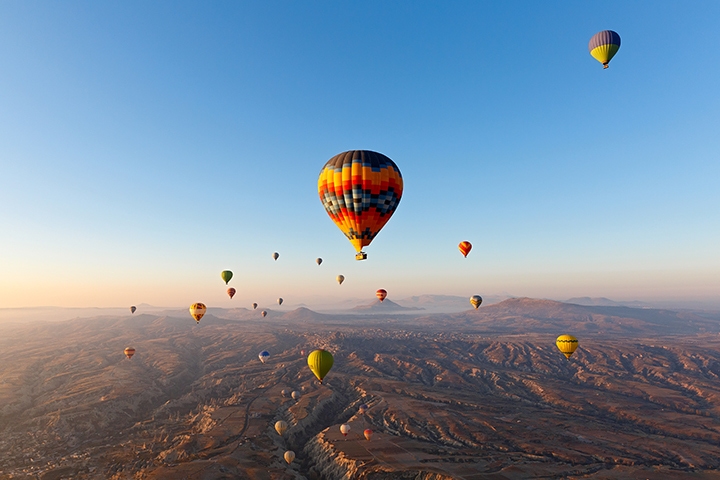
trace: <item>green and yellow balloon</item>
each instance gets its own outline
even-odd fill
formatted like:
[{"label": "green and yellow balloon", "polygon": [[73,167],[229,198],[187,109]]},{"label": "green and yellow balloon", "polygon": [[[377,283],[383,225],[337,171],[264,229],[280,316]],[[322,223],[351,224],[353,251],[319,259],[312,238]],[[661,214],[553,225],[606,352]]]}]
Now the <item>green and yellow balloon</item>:
[{"label": "green and yellow balloon", "polygon": [[233,276],[233,272],[228,270],[225,270],[221,272],[221,277],[224,282],[225,280],[226,286],[230,280],[231,280]]},{"label": "green and yellow balloon", "polygon": [[332,367],[334,362],[332,354],[325,350],[320,349],[312,352],[308,355],[308,366],[319,381],[321,383]]}]

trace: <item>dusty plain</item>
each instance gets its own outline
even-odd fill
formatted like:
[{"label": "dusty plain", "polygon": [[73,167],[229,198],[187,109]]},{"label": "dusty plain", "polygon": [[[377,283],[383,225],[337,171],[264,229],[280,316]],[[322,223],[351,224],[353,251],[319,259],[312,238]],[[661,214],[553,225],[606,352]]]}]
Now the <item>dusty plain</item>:
[{"label": "dusty plain", "polygon": [[[0,479],[210,479],[233,478],[282,479],[498,479],[546,478],[641,479],[720,478],[720,313],[620,307],[588,307],[544,300],[512,299],[476,310],[444,315],[403,314],[322,315],[303,308],[286,313],[273,311],[263,320],[257,311],[212,309],[199,325],[181,313],[108,316],[49,323],[8,324],[0,337],[4,360],[0,365]],[[299,351],[325,348],[335,355],[335,365],[322,386],[314,379]],[[554,347],[555,336],[568,332],[580,338],[580,348],[568,362]],[[291,426],[282,438],[272,427],[281,418]],[[287,449],[298,455],[290,466],[281,457]],[[256,358],[261,349],[272,353],[266,365]],[[126,345],[138,351],[130,361],[123,356]],[[352,429],[345,439],[338,428],[347,421]],[[285,390],[302,392],[297,401],[281,393]],[[375,431],[369,442],[361,435],[365,427]],[[364,416],[357,411],[362,402],[370,406]]]}]

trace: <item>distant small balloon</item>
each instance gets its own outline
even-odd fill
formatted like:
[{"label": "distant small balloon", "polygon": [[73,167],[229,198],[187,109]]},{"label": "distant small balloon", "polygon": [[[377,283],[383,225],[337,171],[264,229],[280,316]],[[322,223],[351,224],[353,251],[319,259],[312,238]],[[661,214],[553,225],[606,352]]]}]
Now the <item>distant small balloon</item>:
[{"label": "distant small balloon", "polygon": [[280,420],[275,423],[274,427],[278,434],[282,436],[287,429],[288,429],[288,425],[286,421]]},{"label": "distant small balloon", "polygon": [[302,349],[300,352],[301,357],[302,356],[305,356],[306,352],[306,350]]},{"label": "distant small balloon", "polygon": [[232,299],[236,293],[236,289],[232,287],[230,287],[229,289],[228,287],[227,294],[229,295],[230,299]]},{"label": "distant small balloon", "polygon": [[293,400],[297,400],[301,397],[301,393],[298,391],[292,391],[291,396],[291,397]]},{"label": "distant small balloon", "polygon": [[595,34],[589,41],[588,48],[591,55],[594,58],[602,64],[604,69],[607,69],[610,61],[618,51],[621,44],[621,40],[619,34],[611,30],[605,30]]},{"label": "distant small balloon", "polygon": [[265,310],[261,311],[261,313],[262,317],[266,317],[267,315],[267,311],[263,311]]},{"label": "distant small balloon", "polygon": [[387,291],[384,289],[378,289],[376,293],[376,297],[378,298],[380,302],[383,302],[386,297],[387,297]]},{"label": "distant small balloon", "polygon": [[233,276],[233,272],[228,270],[225,270],[221,272],[221,277],[224,282],[225,280],[226,286]]},{"label": "distant small balloon", "polygon": [[137,309],[136,306],[131,306],[130,308],[131,314],[134,314]]},{"label": "distant small balloon", "polygon": [[290,390],[288,389],[282,389],[281,391],[281,395],[284,397],[286,397],[290,394]]},{"label": "distant small balloon", "polygon": [[358,408],[358,412],[361,414],[363,414],[367,411],[368,407],[366,404],[361,404]]},{"label": "distant small balloon", "polygon": [[470,302],[476,310],[481,304],[482,302],[482,297],[478,295],[472,295],[474,296],[470,297]]},{"label": "distant small balloon", "polygon": [[261,351],[258,356],[261,362],[264,363],[266,362],[270,355],[268,351]]},{"label": "distant small balloon", "polygon": [[136,351],[135,348],[129,347],[128,347],[124,349],[124,353],[128,359],[131,359],[133,355],[134,355]]},{"label": "distant small balloon", "polygon": [[468,254],[469,254],[472,248],[472,244],[470,242],[466,241],[462,241],[458,246],[458,247],[460,251],[466,258]]},{"label": "distant small balloon", "polygon": [[345,438],[351,429],[350,425],[348,424],[344,424],[340,425],[340,430],[344,437],[345,435]]},{"label": "distant small balloon", "polygon": [[316,261],[317,265],[321,265],[323,261],[323,259],[321,258],[317,258]]},{"label": "distant small balloon", "polygon": [[293,462],[296,457],[294,452],[290,450],[289,450],[284,453],[284,458],[287,463],[290,464]]},{"label": "distant small balloon", "polygon": [[272,255],[272,257],[275,261],[276,260],[279,258],[279,254],[278,252],[274,252]]},{"label": "distant small balloon", "polygon": [[371,439],[373,435],[373,431],[370,429],[365,429],[363,433],[367,441],[371,440]]},{"label": "distant small balloon", "polygon": [[282,305],[283,301],[283,298],[278,298],[277,301],[278,305]]},{"label": "distant small balloon", "polygon": [[255,310],[258,306],[258,304],[256,303],[252,303],[253,310],[254,308]]},{"label": "distant small balloon", "polygon": [[345,279],[344,275],[338,275],[336,278],[337,281],[341,286]]}]

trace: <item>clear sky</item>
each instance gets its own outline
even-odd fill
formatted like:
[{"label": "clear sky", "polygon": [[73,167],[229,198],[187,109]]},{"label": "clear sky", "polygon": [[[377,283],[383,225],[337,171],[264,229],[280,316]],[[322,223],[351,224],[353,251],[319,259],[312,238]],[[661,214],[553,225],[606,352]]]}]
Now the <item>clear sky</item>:
[{"label": "clear sky", "polygon": [[[540,297],[605,296],[616,299],[665,297],[683,299],[720,297],[720,1],[382,2],[233,1],[195,2],[126,1],[0,2],[0,216],[0,307],[57,306],[186,305],[199,300],[213,306],[268,304],[280,295],[290,304],[373,295],[376,288],[387,288],[390,299],[421,294],[508,294]],[[317,196],[317,176],[327,159],[350,148],[382,151],[400,166],[406,191],[394,216],[370,246],[366,262],[355,262],[353,248],[327,216]],[[587,52],[589,37],[606,28],[621,34],[622,47],[606,71]],[[234,270],[235,301],[228,300],[219,272]],[[475,245],[467,260],[456,249],[461,239]],[[340,272],[348,279],[340,288],[334,280]]]}]

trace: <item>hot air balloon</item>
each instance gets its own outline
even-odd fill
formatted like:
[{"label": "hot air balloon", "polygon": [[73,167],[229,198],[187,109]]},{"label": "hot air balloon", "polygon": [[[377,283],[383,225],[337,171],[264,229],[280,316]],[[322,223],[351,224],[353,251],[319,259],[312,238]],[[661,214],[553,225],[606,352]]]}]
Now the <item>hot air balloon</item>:
[{"label": "hot air balloon", "polygon": [[258,356],[261,362],[264,363],[266,362],[270,355],[268,351],[261,351]]},{"label": "hot air balloon", "polygon": [[287,463],[290,464],[292,463],[296,456],[294,452],[290,450],[289,450],[284,453],[284,458]]},{"label": "hot air balloon", "polygon": [[380,289],[376,291],[376,296],[379,300],[381,302],[385,301],[384,300],[387,296],[387,291],[384,289]]},{"label": "hot air balloon", "polygon": [[341,286],[345,279],[344,275],[338,275],[336,278],[337,281]]},{"label": "hot air balloon", "polygon": [[341,153],[331,158],[321,170],[318,181],[318,194],[323,205],[330,217],[350,241],[357,251],[356,260],[362,260],[368,257],[361,249],[371,243],[396,210],[402,196],[403,188],[403,179],[398,167],[391,159],[382,154],[367,150],[355,150]]},{"label": "hot air balloon", "polygon": [[621,42],[620,36],[615,32],[611,30],[604,30],[594,35],[589,41],[588,48],[591,55],[602,64],[604,69],[607,69],[611,60],[620,48]]},{"label": "hot air balloon", "polygon": [[136,306],[131,306],[130,308],[131,314],[134,314],[137,309]]},{"label": "hot air balloon", "polygon": [[232,300],[233,297],[236,293],[236,289],[232,287],[230,287],[229,289],[228,287],[227,293]]},{"label": "hot air balloon", "polygon": [[133,355],[134,355],[136,351],[135,348],[129,347],[128,347],[124,349],[124,353],[128,359],[131,359]]},{"label": "hot air balloon", "polygon": [[263,311],[265,310],[261,311],[261,313],[262,317],[266,317],[267,315],[267,311]]},{"label": "hot air balloon", "polygon": [[459,243],[458,248],[465,258],[470,252],[472,248],[472,244],[467,241],[463,241]]},{"label": "hot air balloon", "polygon": [[482,301],[482,297],[478,295],[472,295],[474,296],[470,297],[470,302],[472,306],[476,309],[481,305]]},{"label": "hot air balloon", "polygon": [[340,426],[340,430],[344,437],[347,437],[347,435],[349,432],[351,428],[349,424],[343,424],[341,425]]},{"label": "hot air balloon", "polygon": [[221,277],[224,282],[225,280],[226,286],[233,276],[233,272],[228,270],[225,270],[221,272]]},{"label": "hot air balloon", "polygon": [[258,304],[256,303],[252,303],[253,310],[254,308],[255,310],[258,306]]},{"label": "hot air balloon", "polygon": [[278,252],[274,252],[272,255],[272,257],[275,261],[276,260],[279,258],[279,254]]},{"label": "hot air balloon", "polygon": [[288,389],[282,389],[281,391],[281,395],[284,397],[286,397],[290,394],[290,390]]},{"label": "hot air balloon", "polygon": [[371,440],[371,439],[373,435],[373,431],[370,429],[365,429],[363,433],[367,441]]},{"label": "hot air balloon", "polygon": [[323,261],[322,258],[317,258],[316,261],[317,265],[321,265]]},{"label": "hot air balloon", "polygon": [[205,313],[207,309],[203,303],[195,303],[190,306],[189,310],[191,315],[196,321],[198,323]]},{"label": "hot air balloon", "polygon": [[287,429],[288,429],[288,425],[286,421],[280,420],[275,423],[274,427],[278,434],[282,436]]},{"label": "hot air balloon", "polygon": [[308,355],[308,366],[321,383],[332,367],[334,362],[332,354],[325,350],[320,349],[312,352]]},{"label": "hot air balloon", "polygon": [[291,396],[292,399],[297,401],[301,396],[301,393],[298,391],[292,391]]},{"label": "hot air balloon", "polygon": [[359,414],[364,414],[368,408],[369,407],[365,404],[361,404],[358,409]]},{"label": "hot air balloon", "polygon": [[576,337],[569,335],[565,334],[559,336],[556,341],[556,344],[559,350],[565,355],[568,360],[578,347],[578,341]]},{"label": "hot air balloon", "polygon": [[283,298],[278,298],[277,301],[278,305],[282,305],[283,301]]},{"label": "hot air balloon", "polygon": [[301,357],[302,356],[305,356],[306,352],[306,350],[302,349],[300,352]]}]

